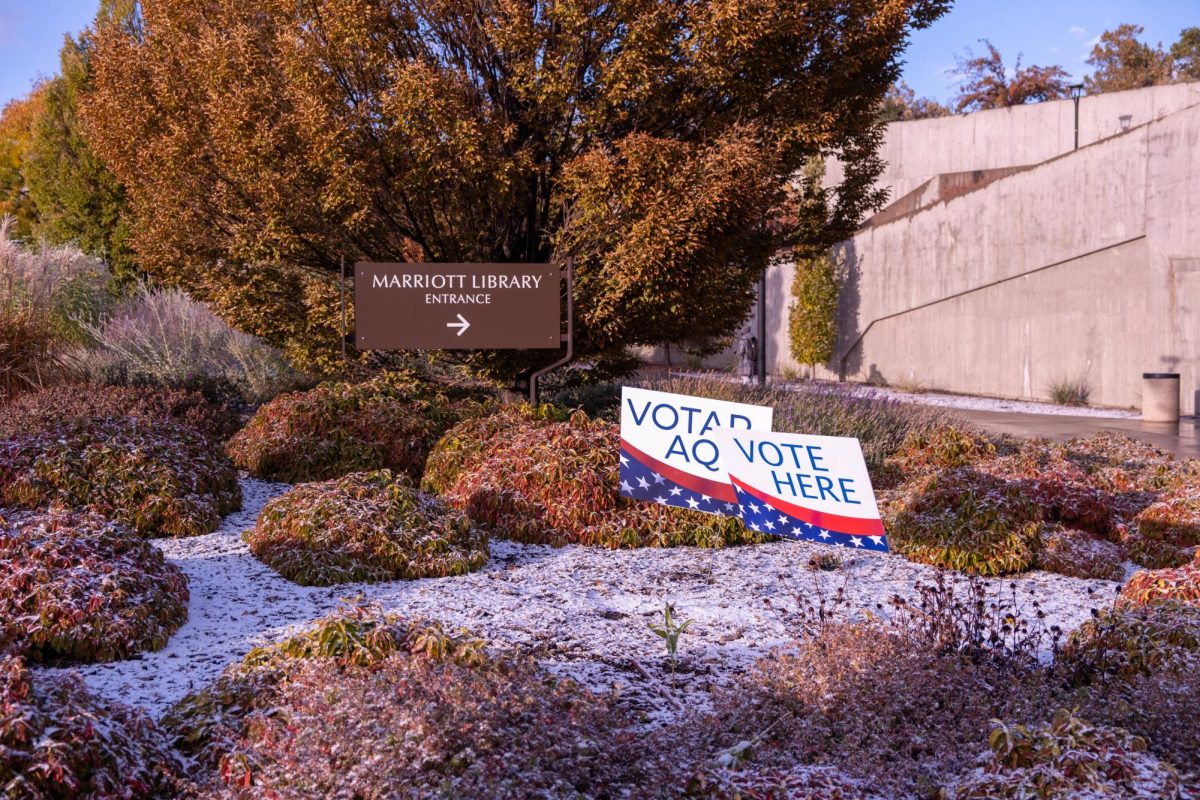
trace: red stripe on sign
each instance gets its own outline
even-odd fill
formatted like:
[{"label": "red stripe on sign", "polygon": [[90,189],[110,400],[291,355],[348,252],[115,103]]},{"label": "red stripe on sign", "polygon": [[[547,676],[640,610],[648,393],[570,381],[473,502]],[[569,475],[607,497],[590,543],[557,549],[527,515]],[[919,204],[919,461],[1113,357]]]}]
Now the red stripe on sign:
[{"label": "red stripe on sign", "polygon": [[737,502],[736,494],[729,483],[708,479],[685,472],[651,457],[622,439],[621,449],[647,467],[689,490],[726,502]]},{"label": "red stripe on sign", "polygon": [[781,512],[805,522],[836,532],[850,535],[883,536],[885,532],[881,519],[876,518],[861,518],[838,515],[810,509],[789,503],[754,488],[730,474],[730,481],[744,491]]}]

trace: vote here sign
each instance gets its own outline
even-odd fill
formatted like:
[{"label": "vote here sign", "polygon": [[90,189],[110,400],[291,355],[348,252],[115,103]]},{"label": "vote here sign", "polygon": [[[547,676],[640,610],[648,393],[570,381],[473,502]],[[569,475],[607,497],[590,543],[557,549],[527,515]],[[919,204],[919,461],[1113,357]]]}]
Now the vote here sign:
[{"label": "vote here sign", "polygon": [[743,520],[748,528],[769,534],[860,549],[888,551],[886,537],[858,439],[785,433],[725,429],[715,432]]},{"label": "vote here sign", "polygon": [[743,431],[770,431],[773,413],[771,408],[627,387],[622,388],[621,411],[620,493],[624,496],[714,514],[738,516],[737,498],[729,482],[716,432],[723,429]]}]

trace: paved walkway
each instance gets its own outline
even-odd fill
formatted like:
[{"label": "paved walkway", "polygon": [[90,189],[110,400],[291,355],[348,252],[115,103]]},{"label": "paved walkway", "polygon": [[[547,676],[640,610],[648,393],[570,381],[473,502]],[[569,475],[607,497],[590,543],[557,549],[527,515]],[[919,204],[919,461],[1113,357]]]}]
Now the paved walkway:
[{"label": "paved walkway", "polygon": [[1059,442],[1077,436],[1086,437],[1102,431],[1120,432],[1144,441],[1154,446],[1182,457],[1200,457],[1200,417],[1185,418],[1177,424],[1144,422],[1140,420],[1015,413],[957,409],[950,409],[950,412],[990,431],[1024,437],[1045,437]]}]

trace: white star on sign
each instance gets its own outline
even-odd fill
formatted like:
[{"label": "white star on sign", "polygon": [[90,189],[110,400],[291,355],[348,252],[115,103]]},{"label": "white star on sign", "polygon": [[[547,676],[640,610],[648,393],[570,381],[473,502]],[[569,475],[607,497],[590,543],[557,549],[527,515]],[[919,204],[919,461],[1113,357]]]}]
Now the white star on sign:
[{"label": "white star on sign", "polygon": [[709,503],[713,502],[713,498],[710,497],[702,494],[701,496],[702,500],[702,502]]},{"label": "white star on sign", "polygon": [[623,453],[620,457],[620,462],[622,466],[629,466],[629,460]]},{"label": "white star on sign", "polygon": [[682,491],[681,487],[675,485],[670,491],[670,495],[674,497],[680,495]]},{"label": "white star on sign", "polygon": [[883,545],[883,536],[874,536],[868,537],[877,545]]},{"label": "white star on sign", "polygon": [[795,528],[794,526],[792,533],[795,535],[803,535],[803,530],[800,526],[796,526]]},{"label": "white star on sign", "polygon": [[668,501],[665,497],[659,497],[655,498],[655,502],[656,502],[661,505],[666,505]]},{"label": "white star on sign", "polygon": [[757,514],[759,513],[760,509],[757,505],[751,503],[749,506],[750,510],[751,508],[752,513]]},{"label": "white star on sign", "polygon": [[664,483],[665,479],[663,476],[656,473],[654,473],[654,479],[656,484],[660,484]]},{"label": "white star on sign", "polygon": [[827,530],[822,529],[819,534],[820,538],[827,539],[831,536]]},{"label": "white star on sign", "polygon": [[649,482],[646,481],[644,477],[638,477],[637,480],[640,488],[645,489],[649,488]]},{"label": "white star on sign", "polygon": [[724,505],[726,510],[731,511],[735,509],[735,504],[730,502],[726,502]]},{"label": "white star on sign", "polygon": [[693,498],[688,498],[686,502],[690,508],[695,509],[699,508],[699,503]]},{"label": "white star on sign", "polygon": [[856,547],[863,547],[863,543],[861,537],[851,537],[851,543]]},{"label": "white star on sign", "polygon": [[622,481],[620,485],[621,491],[628,493],[630,493],[633,491],[633,487],[626,481]]},{"label": "white star on sign", "polygon": [[789,519],[785,516],[781,514],[778,521],[781,525],[785,525],[789,524]]},{"label": "white star on sign", "polygon": [[769,520],[764,523],[767,530],[772,531],[775,529],[775,523]]}]

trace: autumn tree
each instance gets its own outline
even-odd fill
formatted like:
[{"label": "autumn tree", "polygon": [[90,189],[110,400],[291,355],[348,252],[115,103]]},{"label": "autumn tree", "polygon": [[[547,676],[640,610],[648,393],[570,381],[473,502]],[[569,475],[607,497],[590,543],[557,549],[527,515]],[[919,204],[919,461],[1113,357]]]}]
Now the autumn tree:
[{"label": "autumn tree", "polygon": [[1179,40],[1173,44],[1170,50],[1170,55],[1176,79],[1182,81],[1200,81],[1200,27],[1190,27],[1181,31]]},{"label": "autumn tree", "polygon": [[918,97],[913,89],[902,80],[890,86],[879,108],[878,119],[884,123],[941,117],[951,115],[950,109],[935,100],[925,97]]},{"label": "autumn tree", "polygon": [[[129,191],[138,254],[149,271],[209,299],[231,322],[279,343],[306,366],[329,367],[337,344],[335,282],[338,260],[541,261],[576,256],[577,353],[601,365],[633,345],[665,342],[716,345],[737,330],[749,309],[754,281],[771,254],[815,232],[823,241],[844,238],[886,196],[874,186],[881,169],[875,111],[898,72],[908,34],[942,15],[950,0],[471,0],[208,0],[145,0],[141,30],[104,29],[93,59],[95,86],[83,103],[90,141]],[[819,226],[798,208],[791,176],[811,156],[838,154],[847,166],[845,181],[826,190]],[[476,366],[509,377],[554,357],[551,353],[475,354]]]},{"label": "autumn tree", "polygon": [[[118,281],[129,282],[138,274],[130,242],[124,189],[89,145],[79,115],[80,98],[90,85],[94,33],[89,28],[76,39],[68,36],[60,52],[60,74],[45,84],[43,106],[34,123],[25,166],[30,198],[38,209],[34,234],[53,244],[73,243],[89,254],[104,258]],[[129,0],[103,0],[96,24],[136,30],[136,5]]]},{"label": "autumn tree", "polygon": [[962,56],[956,56],[956,66],[952,74],[959,78],[959,93],[955,99],[955,109],[958,113],[1008,107],[1062,98],[1069,95],[1070,76],[1060,65],[1022,67],[1020,54],[1010,77],[999,50],[989,41],[985,39],[980,42],[986,46],[987,54],[977,56],[969,47]]},{"label": "autumn tree", "polygon": [[24,239],[31,236],[36,222],[36,208],[30,196],[25,171],[26,163],[36,121],[45,106],[45,83],[39,83],[25,97],[10,101],[0,112],[0,218],[8,216],[14,218],[9,234],[14,239]]},{"label": "autumn tree", "polygon": [[1171,59],[1163,50],[1161,44],[1153,47],[1139,40],[1144,31],[1142,25],[1122,24],[1116,28],[1102,33],[1086,62],[1094,68],[1094,73],[1084,79],[1089,93],[1111,92],[1135,89],[1166,83],[1171,80]]}]

